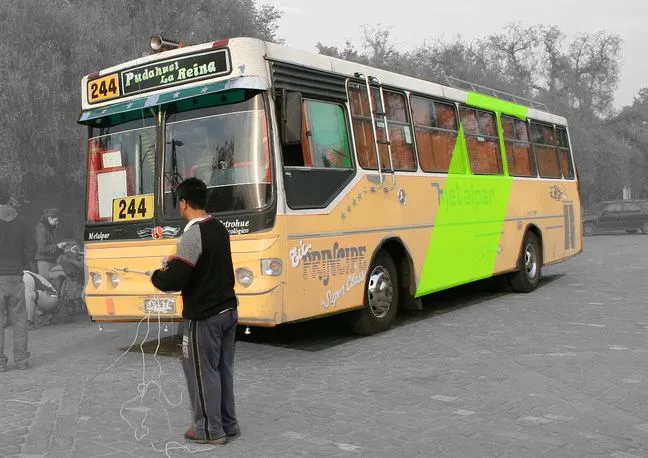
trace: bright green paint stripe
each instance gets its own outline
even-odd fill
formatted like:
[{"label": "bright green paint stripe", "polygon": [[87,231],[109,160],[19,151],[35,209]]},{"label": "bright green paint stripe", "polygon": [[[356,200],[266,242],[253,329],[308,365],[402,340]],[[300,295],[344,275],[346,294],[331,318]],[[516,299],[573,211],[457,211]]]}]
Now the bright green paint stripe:
[{"label": "bright green paint stripe", "polygon": [[478,176],[464,173],[467,158],[464,133],[462,125],[454,149],[449,173],[442,189],[439,190],[439,206],[420,280],[416,293],[416,297],[492,276],[499,248],[513,178],[505,176]]},{"label": "bright green paint stripe", "polygon": [[519,118],[523,120],[526,120],[529,108],[525,106],[519,105],[508,101],[502,100],[478,93],[469,91],[467,99],[467,105],[477,108],[499,112]]}]

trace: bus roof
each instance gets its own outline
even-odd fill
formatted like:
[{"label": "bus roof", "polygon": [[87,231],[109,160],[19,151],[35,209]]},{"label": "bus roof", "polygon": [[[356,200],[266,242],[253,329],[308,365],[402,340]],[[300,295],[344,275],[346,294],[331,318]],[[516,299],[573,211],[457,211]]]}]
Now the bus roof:
[{"label": "bus roof", "polygon": [[[87,104],[87,82],[91,79],[130,68],[140,67],[160,61],[176,58],[201,51],[209,51],[218,46],[226,46],[231,50],[232,66],[236,69],[240,61],[250,68],[247,74],[267,79],[267,71],[263,71],[259,65],[255,65],[255,57],[295,65],[351,78],[357,73],[378,77],[383,85],[466,104],[471,95],[477,94],[513,106],[524,107],[528,117],[541,121],[563,125],[567,125],[566,119],[538,107],[542,105],[530,100],[518,98],[514,101],[506,100],[506,96],[515,97],[500,91],[493,91],[478,85],[472,85],[473,92],[453,86],[450,77],[447,85],[411,77],[349,61],[260,40],[254,38],[239,37],[187,46],[143,56],[137,59],[131,60],[83,77],[82,84],[84,110],[107,106],[117,102],[133,99],[133,97],[123,97],[119,99],[90,105]],[[199,81],[182,87],[200,86],[205,81]],[[143,94],[133,94],[133,96],[143,96]],[[524,100],[529,103],[519,103]],[[164,91],[153,91],[157,93]]]}]

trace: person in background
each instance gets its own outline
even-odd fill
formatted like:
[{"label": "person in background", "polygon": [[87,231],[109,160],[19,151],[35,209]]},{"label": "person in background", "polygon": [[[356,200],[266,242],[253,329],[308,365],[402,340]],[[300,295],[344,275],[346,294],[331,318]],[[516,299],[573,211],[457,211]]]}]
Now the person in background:
[{"label": "person in background", "polygon": [[[25,295],[27,315],[27,325],[29,330],[48,324],[58,304],[58,293],[51,283],[41,276],[28,270],[24,270],[23,279],[25,287]],[[39,319],[44,316],[46,316],[45,320]],[[36,322],[35,318],[39,318]]]},{"label": "person in background", "polygon": [[[32,258],[31,246],[28,235],[29,230],[26,222],[10,204],[10,196],[8,190],[0,188],[0,323],[4,323],[7,314],[13,328],[14,345],[13,349],[15,366],[19,369],[27,369],[29,356],[28,343],[27,318],[23,277],[23,270],[27,268]],[[5,329],[4,325],[0,325],[0,372],[6,371],[8,359],[4,353]]]},{"label": "person in background", "polygon": [[63,252],[62,247],[64,243],[57,243],[56,238],[56,230],[59,220],[59,211],[55,208],[47,208],[44,212],[36,226],[35,234],[37,249],[35,259],[37,263],[38,274],[49,280],[49,272],[55,264],[57,259]]}]

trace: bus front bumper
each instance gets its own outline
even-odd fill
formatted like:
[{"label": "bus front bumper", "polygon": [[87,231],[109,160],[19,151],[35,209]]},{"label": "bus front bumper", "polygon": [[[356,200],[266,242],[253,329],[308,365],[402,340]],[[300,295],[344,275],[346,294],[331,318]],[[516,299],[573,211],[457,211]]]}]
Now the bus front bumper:
[{"label": "bus front bumper", "polygon": [[[158,296],[138,295],[86,295],[85,300],[89,315],[94,322],[137,322],[145,320],[148,315],[150,321],[160,321],[165,322],[182,320],[182,297],[178,294],[166,294]],[[237,291],[238,302],[239,325],[244,325],[264,327],[272,327],[285,321],[284,314],[284,283],[280,283],[269,291],[251,294]]]}]

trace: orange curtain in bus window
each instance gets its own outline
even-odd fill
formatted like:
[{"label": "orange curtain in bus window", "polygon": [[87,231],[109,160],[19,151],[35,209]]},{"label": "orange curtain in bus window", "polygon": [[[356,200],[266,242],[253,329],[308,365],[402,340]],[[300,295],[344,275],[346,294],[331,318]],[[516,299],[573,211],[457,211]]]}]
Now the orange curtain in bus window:
[{"label": "orange curtain in bus window", "polygon": [[560,178],[562,177],[558,155],[553,132],[553,127],[533,123],[533,137],[535,153],[537,159],[540,176],[546,178]]},{"label": "orange curtain in bus window", "polygon": [[[366,87],[362,85],[349,84],[349,98],[351,110],[356,149],[360,166],[366,169],[378,169],[371,119]],[[389,164],[387,149],[385,145],[379,145],[382,167]],[[379,95],[376,89],[372,87],[372,102],[375,112],[378,106]],[[385,140],[384,128],[377,128],[377,134],[378,140]]]},{"label": "orange curtain in bus window", "polygon": [[473,109],[461,108],[461,117],[465,132],[468,153],[471,169],[476,174],[502,174],[502,169],[499,142],[498,138],[491,135],[496,132],[495,128],[494,113],[478,112]]},{"label": "orange curtain in bus window", "polygon": [[476,174],[501,174],[502,172],[499,145],[494,141],[481,136],[467,136],[466,139],[470,162],[471,170]]},{"label": "orange curtain in bus window", "polygon": [[412,104],[416,139],[419,152],[419,161],[423,170],[427,172],[437,172],[448,173],[456,141],[457,133],[455,111],[453,106],[417,97],[412,97]]},{"label": "orange curtain in bus window", "polygon": [[98,218],[98,206],[97,185],[96,172],[101,169],[100,145],[97,139],[91,139],[88,143],[88,150],[89,154],[88,161],[88,167],[87,212],[87,221],[96,221]]},{"label": "orange curtain in bus window", "polygon": [[[395,170],[410,171],[416,170],[416,160],[414,156],[412,133],[410,129],[409,117],[407,112],[404,94],[384,91],[384,95],[385,107],[388,120],[393,165]],[[389,159],[387,155],[386,160],[386,165],[389,166]]]},{"label": "orange curtain in bus window", "polygon": [[571,158],[567,133],[564,128],[557,127],[556,130],[557,135],[559,156],[562,173],[564,177],[570,179],[574,178],[574,173]]},{"label": "orange curtain in bus window", "polygon": [[513,176],[522,176],[527,177],[536,175],[535,166],[531,147],[528,136],[527,125],[522,121],[505,116],[501,116],[501,120],[505,139],[505,145],[509,174]]}]

